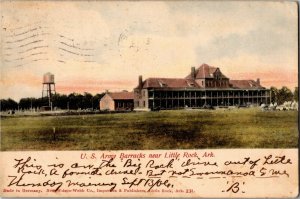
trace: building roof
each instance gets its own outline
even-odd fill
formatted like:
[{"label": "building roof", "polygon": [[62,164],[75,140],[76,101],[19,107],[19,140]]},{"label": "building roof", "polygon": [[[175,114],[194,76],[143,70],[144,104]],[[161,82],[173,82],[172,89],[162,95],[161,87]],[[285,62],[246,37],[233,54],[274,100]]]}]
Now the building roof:
[{"label": "building roof", "polygon": [[194,87],[198,87],[197,83],[195,81],[181,78],[147,78],[143,83],[142,88],[181,88]]},{"label": "building roof", "polygon": [[[196,82],[200,82],[196,79],[204,79],[209,78],[207,79],[215,78],[219,78],[223,79],[225,78],[230,81],[229,82],[229,87],[221,87],[224,89],[228,88],[239,89],[263,89],[265,88],[261,86],[259,82],[252,80],[231,80],[223,74],[222,73],[218,67],[215,67],[204,64],[200,65],[195,71],[195,78],[192,78],[191,73],[186,77],[184,78],[149,78],[142,82],[141,88],[176,88],[174,89],[183,88],[206,88]],[[139,86],[135,87],[139,89]],[[208,89],[210,89],[209,86]]]},{"label": "building roof", "polygon": [[[209,66],[209,65],[204,63],[195,70],[195,79],[214,78],[212,77],[214,77],[214,73],[218,70],[221,78],[228,78],[223,74],[221,73],[218,67]],[[194,79],[191,76],[191,72],[189,75],[184,78],[188,79]]]},{"label": "building roof", "polygon": [[112,99],[117,100],[129,100],[134,99],[134,96],[133,92],[130,92],[125,91],[121,92],[114,92],[110,93],[112,92],[107,93]]},{"label": "building roof", "polygon": [[229,85],[230,83],[232,88],[245,89],[250,89],[263,88],[265,87],[263,87],[257,82],[253,80],[229,80]]}]

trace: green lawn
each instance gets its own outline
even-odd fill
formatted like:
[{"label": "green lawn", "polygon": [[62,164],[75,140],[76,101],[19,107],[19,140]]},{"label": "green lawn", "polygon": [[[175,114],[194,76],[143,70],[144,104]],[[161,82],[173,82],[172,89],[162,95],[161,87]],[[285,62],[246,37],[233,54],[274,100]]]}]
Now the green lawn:
[{"label": "green lawn", "polygon": [[[290,148],[297,147],[298,143],[298,129],[297,125],[298,115],[297,111],[276,111],[264,112],[257,108],[249,109],[236,109],[230,110],[226,109],[214,110],[187,110],[112,114],[69,116],[20,117],[13,117],[1,118],[1,150],[5,151],[12,150],[112,150],[135,149],[182,149],[205,148]],[[53,133],[55,127],[55,138]]]}]

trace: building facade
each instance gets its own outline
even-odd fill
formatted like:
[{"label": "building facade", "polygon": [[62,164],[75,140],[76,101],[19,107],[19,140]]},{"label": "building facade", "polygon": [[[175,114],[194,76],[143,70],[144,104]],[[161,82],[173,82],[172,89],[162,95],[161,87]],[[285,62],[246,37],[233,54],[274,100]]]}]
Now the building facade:
[{"label": "building facade", "polygon": [[199,68],[192,67],[190,74],[183,78],[149,78],[144,81],[142,80],[142,76],[139,76],[139,81],[138,85],[134,90],[134,109],[137,110],[173,109],[190,108],[201,108],[209,106],[217,106],[221,107],[236,106],[242,106],[266,104],[270,104],[270,90],[263,87],[260,83],[260,79],[255,80],[231,80],[223,74],[219,68],[210,66],[206,64],[202,64]]},{"label": "building facade", "polygon": [[101,99],[99,104],[100,110],[116,111],[120,111],[133,110],[134,106],[134,99],[133,92],[130,92],[125,91],[121,92],[107,92]]}]

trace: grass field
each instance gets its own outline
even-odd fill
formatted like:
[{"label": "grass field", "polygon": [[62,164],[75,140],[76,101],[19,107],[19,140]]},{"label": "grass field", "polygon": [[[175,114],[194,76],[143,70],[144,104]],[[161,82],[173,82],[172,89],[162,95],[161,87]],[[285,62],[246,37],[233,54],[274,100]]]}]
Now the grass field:
[{"label": "grass field", "polygon": [[298,115],[297,111],[275,111],[265,112],[255,108],[248,109],[218,110],[187,110],[112,114],[69,116],[20,117],[13,117],[1,118],[1,150],[5,151],[12,150],[109,150],[138,149],[182,149],[205,148],[290,148],[297,147],[298,143],[298,129],[297,125]]}]

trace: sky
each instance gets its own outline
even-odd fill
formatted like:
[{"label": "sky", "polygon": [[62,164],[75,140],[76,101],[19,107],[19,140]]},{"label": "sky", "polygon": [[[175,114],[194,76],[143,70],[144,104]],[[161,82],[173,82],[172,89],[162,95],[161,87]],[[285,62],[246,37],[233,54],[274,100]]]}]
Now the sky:
[{"label": "sky", "polygon": [[88,92],[94,94],[103,92],[107,90],[111,91],[132,90],[138,84],[138,76],[142,75],[144,79],[151,77],[166,77],[183,78],[189,74],[192,66],[197,67],[204,63],[220,68],[223,73],[231,79],[255,79],[260,78],[261,84],[266,87],[274,86],[278,87],[287,86],[293,90],[298,84],[298,57],[297,6],[295,2],[235,1],[117,1],[73,1],[7,1],[3,0],[0,8],[1,18],[1,69],[0,98],[11,98],[17,100],[23,97],[41,97],[43,73],[52,72],[55,76],[56,92],[68,94],[74,92],[79,93]]}]

